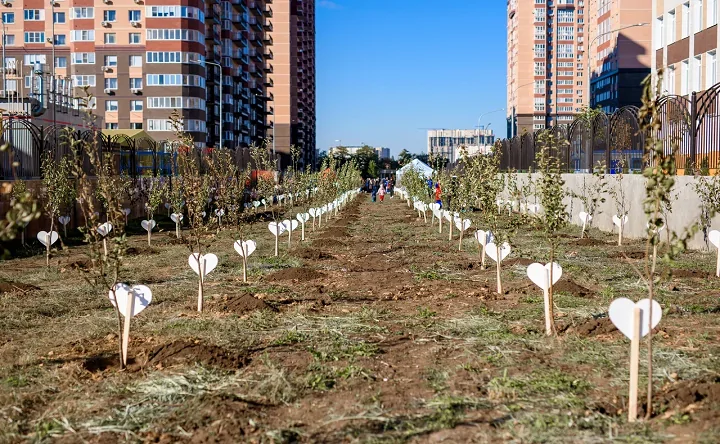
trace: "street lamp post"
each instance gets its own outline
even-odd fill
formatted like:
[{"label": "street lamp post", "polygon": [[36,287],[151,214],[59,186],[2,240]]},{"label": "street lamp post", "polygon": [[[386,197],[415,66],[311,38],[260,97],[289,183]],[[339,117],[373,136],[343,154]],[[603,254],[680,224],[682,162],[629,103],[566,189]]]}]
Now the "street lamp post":
[{"label": "street lamp post", "polygon": [[[220,98],[219,103],[220,123],[219,148],[223,148],[223,96],[224,76],[221,64],[214,62],[205,61],[203,62],[194,62],[200,64],[207,64],[217,66],[220,72]],[[206,76],[207,74],[207,67],[206,69]]]},{"label": "street lamp post", "polygon": [[[55,52],[56,41],[55,38],[55,8],[58,4],[54,0],[50,0],[50,4],[52,11],[52,27],[51,33],[52,33],[50,41],[52,49],[51,59],[51,88],[50,95],[52,96],[53,118],[53,129],[56,124],[56,117],[57,107],[56,103],[57,95],[57,84],[55,76],[55,59],[56,61]],[[58,132],[54,130],[54,135]]]},{"label": "street lamp post", "polygon": [[621,31],[627,29],[637,27],[642,27],[650,24],[646,22],[642,22],[644,23],[639,23],[625,26],[612,30],[599,34],[592,39],[586,50],[587,58],[586,56],[587,70],[588,73],[587,78],[587,92],[588,108],[592,107],[591,88],[591,77],[592,73],[590,65],[590,51],[594,42],[599,38],[606,35]]},{"label": "street lamp post", "polygon": [[478,119],[478,140],[477,138],[478,146],[478,150],[480,147],[480,136],[481,136],[480,132],[481,126],[480,124],[483,117],[484,116],[494,113],[502,111],[505,111],[505,108],[501,108],[496,110],[495,110],[483,113],[482,113]]},{"label": "street lamp post", "polygon": [[6,72],[7,70],[5,53],[6,41],[6,30],[4,18],[4,14],[0,17],[0,21],[2,22],[2,65],[3,72],[2,70],[3,93],[7,96],[7,91]]}]

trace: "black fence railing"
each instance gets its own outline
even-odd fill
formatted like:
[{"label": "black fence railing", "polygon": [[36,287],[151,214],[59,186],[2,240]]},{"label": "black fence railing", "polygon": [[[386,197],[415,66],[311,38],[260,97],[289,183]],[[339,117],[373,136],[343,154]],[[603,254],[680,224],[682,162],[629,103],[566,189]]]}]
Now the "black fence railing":
[{"label": "black fence railing", "polygon": [[[648,161],[644,155],[649,134],[642,133],[638,107],[627,106],[611,114],[598,113],[592,120],[584,117],[575,119],[570,125],[560,125],[531,133],[525,133],[502,141],[501,166],[503,170],[514,169],[520,171],[529,171],[535,169],[535,157],[541,142],[539,137],[542,131],[552,131],[558,139],[566,141],[557,153],[566,172],[590,172],[600,163],[604,164],[607,173],[641,170]],[[705,174],[711,174],[720,168],[720,83],[700,93],[693,92],[689,98],[673,95],[661,97],[658,102],[660,123],[660,129],[654,138],[662,142],[667,153],[675,152],[677,169],[689,172],[699,170]]]},{"label": "black fence railing", "polygon": [[[156,141],[147,137],[132,137],[122,134],[107,135],[100,130],[85,129],[69,131],[61,126],[37,126],[27,119],[17,118],[9,118],[2,121],[2,132],[0,138],[0,145],[8,144],[11,149],[0,152],[0,180],[10,180],[14,178],[31,180],[41,178],[41,164],[44,153],[51,152],[56,160],[72,155],[72,142],[82,140],[96,145],[101,155],[101,159],[106,159],[108,154],[117,171],[135,178],[153,176],[151,177],[171,175],[172,166],[178,147],[178,141]],[[239,167],[244,167],[250,163],[250,150],[245,148],[237,148],[234,152],[235,161]],[[213,150],[193,148],[201,160]],[[94,175],[89,160],[85,159],[84,168],[89,175]],[[88,145],[82,143],[79,147]]]}]

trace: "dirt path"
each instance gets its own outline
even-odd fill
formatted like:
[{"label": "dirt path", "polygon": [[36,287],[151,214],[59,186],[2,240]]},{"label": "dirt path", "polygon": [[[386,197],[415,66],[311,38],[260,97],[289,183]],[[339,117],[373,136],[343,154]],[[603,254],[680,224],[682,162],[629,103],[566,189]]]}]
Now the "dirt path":
[{"label": "dirt path", "polygon": [[628,344],[602,314],[617,292],[639,292],[626,265],[611,257],[620,251],[600,237],[598,246],[579,250],[570,234],[559,255],[566,264],[566,277],[558,286],[557,305],[562,334],[557,340],[543,336],[541,295],[526,282],[525,265],[544,256],[538,232],[527,230],[520,235],[503,271],[506,293],[494,294],[494,269],[482,270],[470,228],[460,253],[456,236],[451,243],[397,198],[374,204],[364,195],[318,231],[308,230],[308,241],[275,258],[267,254],[273,242],[264,222],[254,225],[247,235],[259,241],[258,255],[250,261],[251,284],[244,286],[232,246],[235,233],[222,231],[211,243],[222,263],[207,282],[207,311],[200,315],[193,311],[194,277],[186,266],[187,250],[161,237],[151,251],[142,247],[143,238],[131,240],[140,252],[129,266],[128,276],[153,287],[154,303],[134,321],[130,368],[122,373],[117,370],[113,318],[107,302],[81,283],[81,270],[45,271],[39,257],[15,261],[14,269],[37,268],[37,274],[2,275],[35,288],[0,295],[0,306],[8,315],[0,318],[0,359],[9,364],[0,367],[0,443],[54,438],[57,442],[312,442],[598,442],[617,436],[644,442],[717,436],[720,382],[717,378],[718,330],[710,328],[715,295],[693,278],[670,281],[664,289],[682,288],[703,311],[688,317],[689,304],[666,316],[655,343],[659,416],[647,425],[628,425],[624,418]]}]

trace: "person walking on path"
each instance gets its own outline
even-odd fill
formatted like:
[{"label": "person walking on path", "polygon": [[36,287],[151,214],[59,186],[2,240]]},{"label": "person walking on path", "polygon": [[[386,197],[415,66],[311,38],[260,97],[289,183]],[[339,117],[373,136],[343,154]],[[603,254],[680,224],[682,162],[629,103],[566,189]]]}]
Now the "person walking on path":
[{"label": "person walking on path", "polygon": [[441,210],[442,208],[442,193],[440,184],[439,182],[435,184],[435,202],[440,205]]},{"label": "person walking on path", "polygon": [[371,196],[372,198],[372,202],[376,202],[376,197],[378,192],[378,188],[377,183],[373,183],[372,188],[372,192]]},{"label": "person walking on path", "polygon": [[381,203],[382,202],[384,201],[384,197],[386,193],[386,191],[385,186],[381,186],[380,191],[379,189],[378,195]]}]

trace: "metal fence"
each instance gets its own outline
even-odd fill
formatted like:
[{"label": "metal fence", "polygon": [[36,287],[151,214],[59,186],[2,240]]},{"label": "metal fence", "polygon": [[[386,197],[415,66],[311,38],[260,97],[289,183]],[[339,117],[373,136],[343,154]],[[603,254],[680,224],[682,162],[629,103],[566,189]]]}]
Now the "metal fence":
[{"label": "metal fence", "polygon": [[[568,125],[560,125],[531,133],[525,133],[502,141],[501,168],[528,171],[535,169],[535,157],[540,148],[542,131],[550,131],[562,142],[558,153],[564,172],[590,173],[600,162],[604,165],[607,173],[641,170],[648,161],[645,157],[646,145],[651,138],[643,132],[638,107],[627,106],[611,114],[600,113],[592,119],[578,118]],[[661,97],[658,101],[660,129],[653,139],[662,141],[666,153],[675,152],[677,169],[689,172],[697,168],[707,174],[720,169],[720,83],[700,93],[693,92],[689,98],[673,95]]]},{"label": "metal fence", "polygon": [[[10,118],[2,121],[2,131],[0,135],[0,145],[8,144],[10,149],[0,152],[0,180],[10,180],[14,178],[27,179],[39,179],[41,175],[41,163],[45,152],[51,152],[56,160],[73,155],[73,141],[81,141],[96,144],[102,159],[106,159],[108,154],[117,171],[135,178],[153,176],[166,176],[171,174],[172,164],[178,148],[178,141],[164,141],[158,142],[148,137],[130,137],[122,134],[108,135],[99,130],[86,129],[80,130],[72,130],[59,126],[38,126],[26,119]],[[236,163],[243,168],[250,163],[250,149],[238,148],[234,153]],[[84,168],[89,175],[94,175],[89,159],[85,159]],[[212,149],[196,150],[200,160],[210,153]],[[77,148],[81,149],[88,144],[78,144]]]}]

